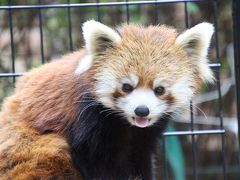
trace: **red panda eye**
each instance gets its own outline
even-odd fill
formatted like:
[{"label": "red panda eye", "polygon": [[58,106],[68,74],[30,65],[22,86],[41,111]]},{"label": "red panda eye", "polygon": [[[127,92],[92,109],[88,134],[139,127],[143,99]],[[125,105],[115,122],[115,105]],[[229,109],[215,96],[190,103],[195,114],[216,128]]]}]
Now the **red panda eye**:
[{"label": "red panda eye", "polygon": [[134,88],[129,84],[125,83],[124,83],[122,87],[122,91],[126,93],[128,93],[132,92]]},{"label": "red panda eye", "polygon": [[164,92],[166,91],[164,87],[162,86],[160,86],[154,89],[154,93],[158,96],[160,96],[166,93]]}]

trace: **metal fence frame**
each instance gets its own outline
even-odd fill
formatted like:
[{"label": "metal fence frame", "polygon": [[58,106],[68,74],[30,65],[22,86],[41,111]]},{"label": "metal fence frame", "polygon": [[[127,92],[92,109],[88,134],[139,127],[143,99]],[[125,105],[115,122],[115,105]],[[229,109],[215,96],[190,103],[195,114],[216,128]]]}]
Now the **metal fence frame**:
[{"label": "metal fence frame", "polygon": [[233,25],[233,37],[234,45],[234,59],[235,71],[236,89],[237,107],[238,107],[237,111],[238,127],[238,132],[239,148],[240,146],[240,109],[239,110],[240,104],[240,33],[239,35],[240,29],[240,10],[239,12],[240,5],[240,1],[238,0],[233,0],[232,3],[232,7]]},{"label": "metal fence frame", "polygon": [[[104,2],[102,3],[98,0],[94,3],[85,3],[71,4],[69,0],[66,1],[66,4],[54,4],[42,5],[39,0],[39,4],[35,5],[16,5],[18,6],[11,5],[11,0],[8,0],[9,3],[8,6],[0,6],[0,10],[7,10],[8,12],[9,27],[10,31],[11,53],[11,73],[0,73],[0,78],[11,77],[14,84],[17,76],[22,76],[22,73],[15,72],[15,53],[13,29],[14,25],[12,21],[12,11],[20,9],[38,9],[39,25],[40,42],[41,42],[40,48],[41,54],[41,62],[44,63],[45,61],[44,54],[44,50],[43,39],[44,41],[43,33],[42,14],[41,10],[48,8],[67,8],[68,27],[69,43],[69,50],[72,51],[73,49],[72,33],[71,14],[71,8],[88,7],[96,7],[96,17],[98,21],[101,21],[101,15],[98,7],[107,6],[126,6],[126,21],[129,22],[130,18],[129,6],[134,5],[158,4],[167,3],[184,3],[185,11],[185,25],[187,29],[189,27],[188,12],[188,7],[187,9],[188,2],[207,2],[213,5],[214,13],[215,38],[217,63],[210,64],[210,67],[219,70],[221,64],[219,56],[218,37],[218,22],[217,17],[218,11],[217,7],[218,0],[166,0],[134,1],[110,2]],[[218,94],[218,109],[219,125],[219,129],[199,130],[194,130],[194,119],[193,112],[191,115],[191,130],[187,131],[165,132],[163,137],[170,136],[174,136],[191,135],[192,143],[192,159],[193,167],[192,171],[194,179],[198,179],[196,157],[196,150],[195,137],[196,135],[213,134],[219,134],[221,137],[222,165],[222,169],[223,179],[226,179],[225,148],[224,150],[225,141],[224,139],[225,131],[223,127],[222,106],[221,92],[220,85],[219,73],[216,73],[217,84]],[[237,93],[240,89],[240,34],[239,36],[240,28],[240,2],[237,0],[233,0],[234,39],[235,59],[236,81]],[[237,99],[237,104],[240,108],[240,94],[238,94]],[[240,118],[240,111],[238,111],[238,122]],[[192,112],[192,105],[190,102],[190,108]],[[156,11],[156,15],[158,15],[158,11]],[[167,179],[166,174],[164,179]]]}]

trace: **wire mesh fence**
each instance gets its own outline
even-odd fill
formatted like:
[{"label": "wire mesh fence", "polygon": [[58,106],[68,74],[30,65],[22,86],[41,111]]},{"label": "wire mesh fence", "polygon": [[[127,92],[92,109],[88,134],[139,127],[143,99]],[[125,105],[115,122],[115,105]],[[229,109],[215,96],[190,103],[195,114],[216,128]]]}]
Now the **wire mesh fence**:
[{"label": "wire mesh fence", "polygon": [[[186,177],[186,179],[237,179],[240,177],[238,160],[228,160],[237,157],[236,151],[226,152],[226,133],[223,121],[223,113],[222,90],[220,80],[220,76],[221,61],[219,44],[218,5],[222,1],[212,0],[168,0],[136,1],[118,1],[114,2],[97,0],[94,2],[69,0],[61,1],[30,1],[32,2],[24,1],[19,2],[9,0],[1,3],[0,10],[1,15],[0,26],[1,34],[6,36],[3,30],[7,28],[7,39],[4,47],[4,42],[0,43],[0,56],[1,66],[6,68],[1,68],[0,77],[3,91],[1,95],[3,97],[10,93],[17,78],[23,74],[26,70],[44,63],[50,59],[54,59],[58,55],[77,50],[82,44],[81,30],[80,27],[82,22],[89,19],[95,19],[104,23],[115,26],[125,22],[134,22],[146,24],[166,24],[178,27],[183,30],[192,26],[199,21],[208,21],[214,24],[215,30],[215,35],[212,41],[212,45],[210,55],[210,67],[214,70],[216,79],[216,85],[205,88],[204,92],[215,90],[217,97],[212,104],[206,106],[214,110],[214,112],[215,120],[214,126],[205,126],[197,125],[197,118],[195,113],[196,107],[194,100],[189,103],[189,113],[186,117],[184,122],[175,122],[173,128],[164,133],[160,149],[161,159],[160,157],[157,163],[160,167],[156,170],[160,172],[159,179],[180,179]],[[187,167],[182,169],[183,173],[179,175],[174,167],[173,162],[178,163],[176,159],[172,160],[168,153],[172,143],[175,140],[181,142],[180,150],[183,150],[184,162],[179,164]],[[203,141],[208,141],[211,145],[212,141],[211,137],[215,138],[218,144],[218,152],[214,154],[214,151],[205,152],[201,146],[206,145]],[[192,12],[199,5],[201,8],[196,11],[198,12],[205,8],[211,9],[203,16],[193,17]],[[27,27],[31,27],[32,31],[28,31]],[[24,68],[19,67],[25,62]],[[177,137],[171,141],[171,137]],[[30,37],[27,42],[26,37]],[[23,46],[28,43],[28,47]],[[204,117],[208,113],[204,112]]]}]

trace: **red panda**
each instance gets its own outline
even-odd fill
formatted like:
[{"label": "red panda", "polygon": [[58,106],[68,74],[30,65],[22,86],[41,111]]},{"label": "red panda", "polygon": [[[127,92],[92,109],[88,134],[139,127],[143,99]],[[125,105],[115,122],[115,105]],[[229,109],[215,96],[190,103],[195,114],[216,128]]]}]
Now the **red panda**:
[{"label": "red panda", "polygon": [[83,34],[85,42],[85,48],[71,54],[63,56],[60,60],[46,64],[27,73],[18,80],[14,94],[4,101],[0,117],[0,179],[136,179],[152,179],[152,158],[157,140],[161,135],[167,123],[171,117],[186,108],[190,100],[199,89],[203,82],[212,82],[214,78],[211,70],[208,66],[207,54],[214,28],[210,23],[201,23],[178,35],[175,29],[161,25],[144,27],[138,25],[128,24],[123,25],[118,31],[93,20],[83,23]]}]

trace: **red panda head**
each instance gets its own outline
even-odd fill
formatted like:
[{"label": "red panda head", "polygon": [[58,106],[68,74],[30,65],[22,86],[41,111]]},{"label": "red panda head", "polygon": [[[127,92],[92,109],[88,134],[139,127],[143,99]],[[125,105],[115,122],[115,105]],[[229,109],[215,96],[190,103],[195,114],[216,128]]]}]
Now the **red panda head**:
[{"label": "red panda head", "polygon": [[90,74],[93,91],[97,100],[105,106],[113,110],[121,112],[131,124],[140,127],[146,127],[152,125],[157,121],[165,114],[178,112],[187,107],[189,102],[200,86],[202,82],[213,82],[212,70],[208,67],[207,54],[214,27],[208,23],[202,23],[195,26],[178,35],[174,29],[164,26],[153,26],[145,27],[134,25],[124,25],[118,32],[98,22],[91,20],[83,24],[83,33],[86,45],[87,54],[80,62],[76,71],[77,74],[87,73]]}]

